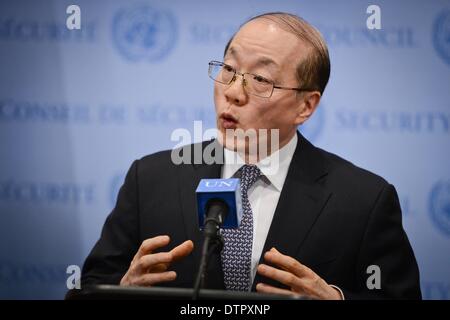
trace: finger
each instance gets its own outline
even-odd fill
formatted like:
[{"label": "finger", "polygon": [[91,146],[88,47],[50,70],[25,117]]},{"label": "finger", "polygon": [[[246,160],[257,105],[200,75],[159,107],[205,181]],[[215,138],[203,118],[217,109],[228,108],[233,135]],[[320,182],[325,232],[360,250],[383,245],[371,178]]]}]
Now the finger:
[{"label": "finger", "polygon": [[156,273],[157,272],[162,272],[167,271],[169,267],[169,263],[159,263],[161,264],[157,264],[153,266],[152,266],[151,270]]},{"label": "finger", "polygon": [[167,252],[162,252],[160,253],[144,255],[139,259],[138,268],[142,274],[143,273],[154,272],[153,267],[162,264],[168,264],[173,261],[172,260],[172,254],[171,254]]},{"label": "finger", "polygon": [[146,272],[162,272],[166,271],[169,267],[170,263],[174,262],[186,256],[192,252],[193,248],[193,241],[189,240],[174,248],[169,252],[165,252],[156,254],[152,254],[146,255],[140,258],[142,261],[140,262],[141,266],[141,271]]},{"label": "finger", "polygon": [[177,275],[176,272],[172,271],[166,271],[168,272],[156,273],[148,273],[141,276],[140,276],[134,284],[136,285],[143,286],[151,286],[159,283],[172,281],[176,279]]},{"label": "finger", "polygon": [[163,236],[158,236],[144,240],[141,245],[133,260],[136,260],[150,253],[156,249],[163,247],[169,244],[170,240],[170,237],[166,235],[161,235]]},{"label": "finger", "polygon": [[256,286],[256,291],[263,293],[274,294],[299,297],[301,296],[289,290],[275,287],[262,283],[258,283]]},{"label": "finger", "polygon": [[173,261],[176,261],[184,257],[185,257],[191,253],[194,247],[194,245],[192,241],[190,240],[188,240],[184,242],[171,250],[170,253],[171,253],[173,257]]},{"label": "finger", "polygon": [[309,275],[311,270],[307,267],[295,259],[289,256],[283,254],[274,248],[271,249],[271,250],[265,253],[264,258],[266,261],[277,266],[282,269],[291,273],[299,277],[301,277]]},{"label": "finger", "polygon": [[172,260],[168,263],[163,263],[153,266],[152,267],[152,272],[162,272],[167,271],[169,267],[171,262],[174,262],[190,254],[192,251],[194,247],[193,243],[191,240],[187,240],[189,241],[186,241],[180,245],[174,248],[169,252],[172,256]]},{"label": "finger", "polygon": [[278,269],[275,268],[264,264],[260,264],[257,269],[257,272],[261,275],[279,282],[291,288],[294,288],[301,287],[301,284],[298,277],[297,277],[293,274],[287,271]]}]

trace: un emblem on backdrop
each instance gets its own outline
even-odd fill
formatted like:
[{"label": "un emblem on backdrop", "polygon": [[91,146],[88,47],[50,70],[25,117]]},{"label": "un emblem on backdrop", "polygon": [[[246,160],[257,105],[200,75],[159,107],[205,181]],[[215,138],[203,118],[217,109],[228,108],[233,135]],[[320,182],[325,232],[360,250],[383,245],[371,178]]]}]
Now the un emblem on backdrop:
[{"label": "un emblem on backdrop", "polygon": [[155,62],[164,59],[170,52],[173,48],[177,39],[177,26],[176,19],[170,11],[157,9],[145,5],[124,9],[120,9],[113,18],[112,33],[114,44],[121,55],[126,59],[134,62],[143,61]]},{"label": "un emblem on backdrop", "polygon": [[435,49],[440,57],[447,63],[450,65],[450,10],[446,10],[448,11],[441,12],[437,17],[434,23],[433,30],[433,41]]},{"label": "un emblem on backdrop", "polygon": [[432,189],[430,194],[429,203],[429,209],[432,220],[438,229],[448,236],[450,236],[450,180],[446,181],[440,181],[435,184]]},{"label": "un emblem on backdrop", "polygon": [[317,108],[315,112],[303,125],[299,126],[300,131],[306,138],[312,142],[316,141],[316,140],[321,133],[323,129],[325,120],[324,105],[320,104]]}]

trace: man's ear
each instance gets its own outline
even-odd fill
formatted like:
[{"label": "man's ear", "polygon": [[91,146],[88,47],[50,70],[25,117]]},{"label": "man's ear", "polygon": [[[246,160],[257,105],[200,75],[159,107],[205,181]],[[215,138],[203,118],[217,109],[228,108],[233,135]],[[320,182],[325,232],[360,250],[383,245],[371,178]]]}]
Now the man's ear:
[{"label": "man's ear", "polygon": [[317,107],[321,99],[321,95],[319,91],[313,91],[311,92],[304,92],[299,98],[299,103],[297,111],[297,115],[295,121],[295,125],[300,125],[304,123],[313,114]]}]

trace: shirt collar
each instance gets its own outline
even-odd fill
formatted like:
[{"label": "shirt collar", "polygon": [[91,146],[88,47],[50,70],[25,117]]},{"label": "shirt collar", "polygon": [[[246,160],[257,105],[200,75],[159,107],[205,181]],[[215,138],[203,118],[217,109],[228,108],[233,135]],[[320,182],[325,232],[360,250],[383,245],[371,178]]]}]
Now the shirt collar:
[{"label": "shirt collar", "polygon": [[[281,191],[294,153],[297,146],[298,138],[296,133],[290,141],[280,149],[273,153],[269,156],[256,164],[263,174],[278,191]],[[222,169],[222,177],[226,179],[234,177],[239,169],[246,163],[237,152],[224,148],[224,165]]]}]

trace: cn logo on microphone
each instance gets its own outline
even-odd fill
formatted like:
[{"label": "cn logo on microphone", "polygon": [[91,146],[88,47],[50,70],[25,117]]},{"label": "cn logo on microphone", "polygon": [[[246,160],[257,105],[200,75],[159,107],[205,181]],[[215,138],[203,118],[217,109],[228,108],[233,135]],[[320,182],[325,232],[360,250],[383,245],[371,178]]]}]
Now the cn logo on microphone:
[{"label": "cn logo on microphone", "polygon": [[232,188],[232,187],[235,182],[224,179],[205,179],[205,187],[210,188]]}]

